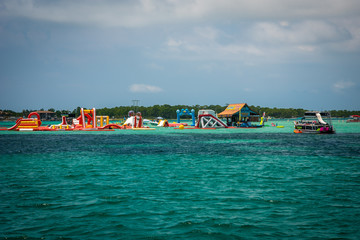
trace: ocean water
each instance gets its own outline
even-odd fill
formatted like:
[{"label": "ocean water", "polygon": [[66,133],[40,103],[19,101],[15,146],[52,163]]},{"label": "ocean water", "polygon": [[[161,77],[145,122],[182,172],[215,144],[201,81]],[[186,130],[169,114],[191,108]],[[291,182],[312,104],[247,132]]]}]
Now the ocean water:
[{"label": "ocean water", "polygon": [[170,128],[160,128],[153,131],[120,130],[109,132],[14,132],[0,131],[0,239],[360,239],[360,124],[334,120],[337,134],[327,135],[294,134],[291,121],[278,121],[284,128],[267,127],[259,129],[178,130]]}]

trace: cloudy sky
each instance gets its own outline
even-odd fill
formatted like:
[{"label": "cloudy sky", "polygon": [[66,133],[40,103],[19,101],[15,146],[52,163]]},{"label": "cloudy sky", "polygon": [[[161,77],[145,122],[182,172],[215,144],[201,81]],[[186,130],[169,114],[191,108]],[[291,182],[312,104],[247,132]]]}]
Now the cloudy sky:
[{"label": "cloudy sky", "polygon": [[90,0],[84,1],[62,0],[0,0],[0,108],[13,110],[50,108],[71,110],[78,106],[98,108],[131,105],[133,99],[138,99],[143,106],[170,104],[203,105],[237,103],[245,102],[255,106],[286,108],[303,108],[311,110],[328,110],[337,109],[360,110],[360,2],[356,0],[295,0],[158,0]]}]

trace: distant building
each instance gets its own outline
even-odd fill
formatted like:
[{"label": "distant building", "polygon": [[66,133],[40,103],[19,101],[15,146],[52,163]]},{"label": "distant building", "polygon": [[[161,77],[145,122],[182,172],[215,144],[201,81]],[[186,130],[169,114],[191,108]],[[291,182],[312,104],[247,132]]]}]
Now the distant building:
[{"label": "distant building", "polygon": [[241,103],[239,104],[231,104],[222,112],[218,114],[219,119],[220,118],[226,118],[228,125],[233,124],[231,123],[246,122],[258,122],[260,118],[259,114],[255,111],[254,111],[245,103]]},{"label": "distant building", "polygon": [[8,119],[12,120],[11,119],[16,117],[14,116],[16,113],[12,111],[10,111],[4,110],[6,111],[0,110],[0,120],[4,120]]},{"label": "distant building", "polygon": [[56,116],[56,114],[54,112],[50,111],[36,111],[40,116],[41,120],[55,120]]}]

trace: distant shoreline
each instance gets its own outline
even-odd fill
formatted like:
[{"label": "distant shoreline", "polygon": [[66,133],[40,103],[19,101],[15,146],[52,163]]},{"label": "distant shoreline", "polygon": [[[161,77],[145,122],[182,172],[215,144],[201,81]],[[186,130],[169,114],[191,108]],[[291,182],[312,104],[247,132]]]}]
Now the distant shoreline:
[{"label": "distant shoreline", "polygon": [[[218,113],[222,112],[229,106],[213,105],[173,105],[163,104],[165,105],[141,106],[120,106],[109,108],[97,108],[96,112],[98,116],[109,116],[112,121],[121,121],[128,116],[129,111],[133,110],[142,114],[143,118],[150,119],[156,119],[158,116],[166,119],[177,119],[177,110],[187,109],[190,110],[194,109],[196,114],[200,109],[210,109]],[[250,105],[248,105],[251,110],[261,115],[265,113],[266,117],[270,117],[276,119],[287,119],[303,117],[305,112],[313,109],[293,108],[279,108],[275,107],[273,108]],[[0,121],[15,121],[19,118],[27,115],[31,112],[37,111],[39,110],[24,110],[21,112],[17,112],[10,110],[0,109]],[[53,107],[47,110],[41,109],[39,111],[48,112],[52,113],[51,118],[56,118],[55,122],[61,120],[61,114],[72,114],[76,116],[80,116],[81,107],[71,110],[55,110]],[[360,115],[360,110],[325,110],[330,112],[333,118],[348,118],[352,115]]]}]

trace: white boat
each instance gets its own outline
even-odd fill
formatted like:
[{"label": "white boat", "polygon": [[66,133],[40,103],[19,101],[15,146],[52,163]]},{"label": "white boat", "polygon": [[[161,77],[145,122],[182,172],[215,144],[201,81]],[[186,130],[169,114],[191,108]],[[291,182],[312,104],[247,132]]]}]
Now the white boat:
[{"label": "white boat", "polygon": [[[331,134],[335,133],[335,130],[332,124],[331,120],[331,116],[329,112],[311,111],[309,111],[304,114],[304,117],[299,120],[294,122],[294,126],[295,128],[294,133],[308,133],[327,134]],[[323,118],[325,118],[325,122]]]}]

